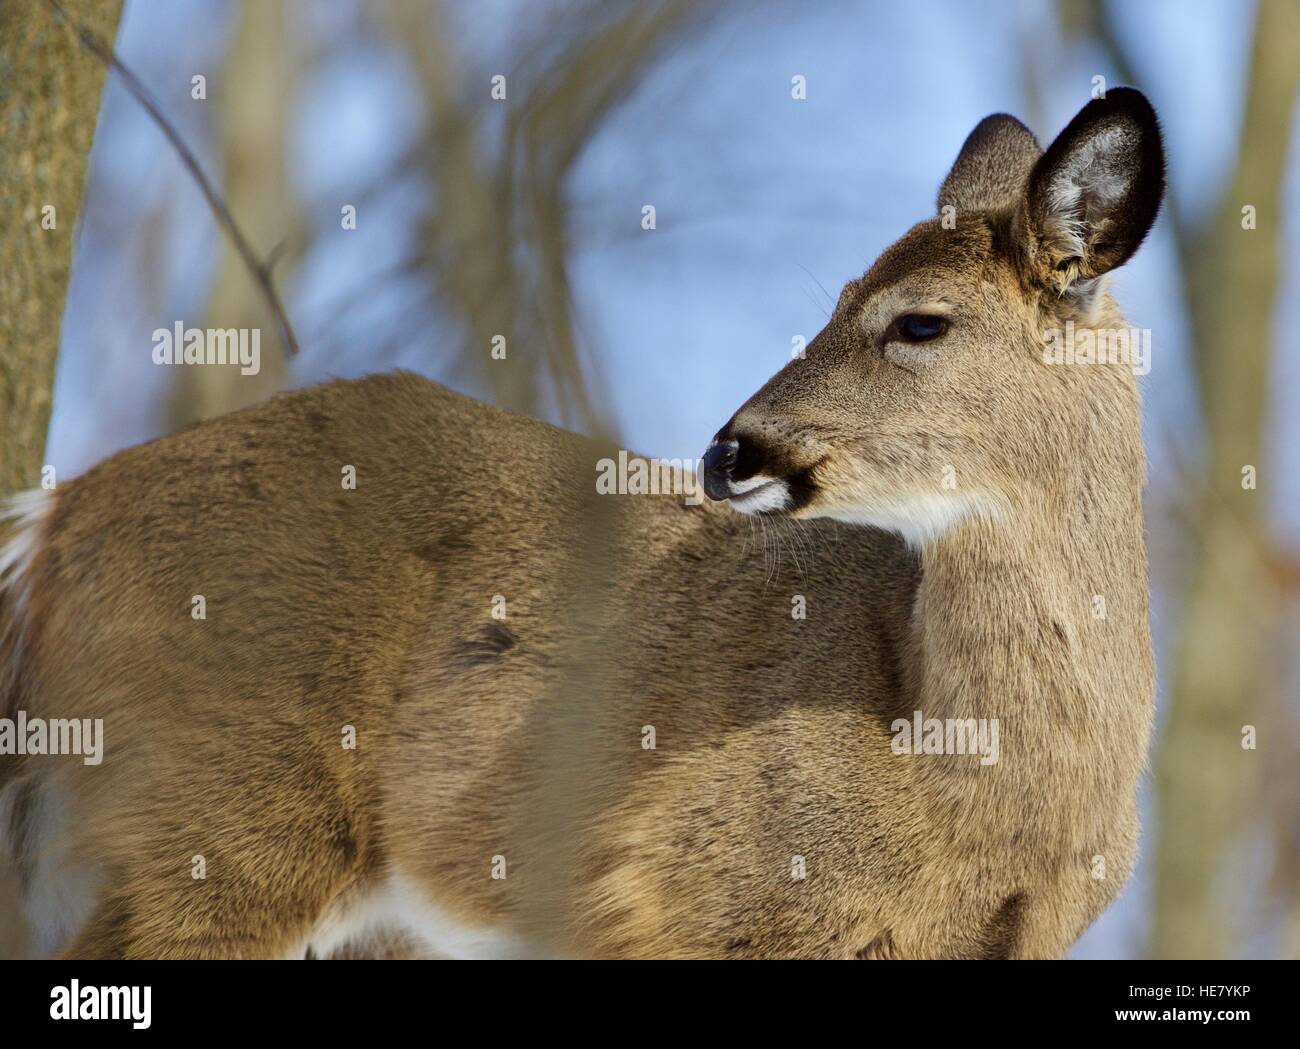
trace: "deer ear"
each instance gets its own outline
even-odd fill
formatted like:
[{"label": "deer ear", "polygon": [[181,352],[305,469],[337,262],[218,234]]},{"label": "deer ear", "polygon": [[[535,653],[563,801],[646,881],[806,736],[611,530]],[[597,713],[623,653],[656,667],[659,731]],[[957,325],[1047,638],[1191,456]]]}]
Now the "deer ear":
[{"label": "deer ear", "polygon": [[1085,106],[1043,154],[1030,175],[1023,207],[1023,230],[1027,238],[1030,270],[1037,282],[1062,294],[1069,292],[1086,293],[1094,279],[1125,262],[1135,252],[1154,223],[1164,192],[1164,156],[1156,114],[1144,96],[1132,88],[1116,88]]},{"label": "deer ear", "polygon": [[1042,151],[1030,130],[1017,119],[1006,114],[994,114],[982,120],[967,138],[950,172],[940,188],[937,201],[940,212],[947,206],[955,207],[959,213],[966,211],[995,211],[1013,208],[1021,196],[1029,173]]}]

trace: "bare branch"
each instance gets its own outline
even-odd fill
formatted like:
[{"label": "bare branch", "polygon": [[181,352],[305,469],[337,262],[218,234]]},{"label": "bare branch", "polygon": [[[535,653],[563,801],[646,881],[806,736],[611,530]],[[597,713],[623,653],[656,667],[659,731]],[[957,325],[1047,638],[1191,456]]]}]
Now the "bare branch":
[{"label": "bare branch", "polygon": [[45,0],[46,4],[76,32],[84,47],[120,76],[126,89],[148,113],[173,147],[201,190],[219,224],[224,228],[276,318],[286,354],[290,356],[298,354],[298,346],[293,330],[273,283],[270,263],[260,262],[230,211],[203,172],[195,155],[180,136],[174,125],[164,116],[159,107],[139,78],[122,62],[113,49],[102,41],[70,14],[59,0]]}]

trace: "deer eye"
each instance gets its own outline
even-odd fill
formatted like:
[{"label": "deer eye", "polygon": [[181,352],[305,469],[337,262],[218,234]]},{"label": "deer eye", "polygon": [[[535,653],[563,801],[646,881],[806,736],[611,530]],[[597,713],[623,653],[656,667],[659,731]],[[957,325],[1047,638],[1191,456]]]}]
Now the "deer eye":
[{"label": "deer eye", "polygon": [[929,341],[943,334],[948,329],[948,320],[940,316],[921,314],[907,314],[898,319],[894,325],[898,338],[905,342],[914,343]]}]

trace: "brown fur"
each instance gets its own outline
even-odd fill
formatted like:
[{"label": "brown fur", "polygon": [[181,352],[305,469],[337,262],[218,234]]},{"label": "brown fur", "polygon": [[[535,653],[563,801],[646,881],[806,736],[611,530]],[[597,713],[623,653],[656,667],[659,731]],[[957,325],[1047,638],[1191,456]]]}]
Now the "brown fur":
[{"label": "brown fur", "polygon": [[[296,949],[327,910],[400,869],[440,908],[470,926],[513,928],[540,950],[603,956],[1044,957],[1061,955],[1116,894],[1134,864],[1138,827],[1134,801],[1152,718],[1153,685],[1140,496],[1143,472],[1135,381],[1122,367],[1045,367],[1040,331],[1057,323],[1121,324],[1103,288],[1054,286],[1031,188],[1022,184],[1038,153],[1027,131],[1001,161],[960,160],[943,192],[960,202],[957,229],[918,225],[847,291],[823,334],[739,412],[731,425],[763,439],[769,472],[804,474],[808,490],[787,538],[793,557],[776,578],[748,520],[720,505],[685,506],[679,497],[596,497],[594,462],[609,450],[549,426],[476,403],[407,373],[306,389],[116,456],[58,489],[31,567],[20,678],[28,714],[105,718],[105,760],[6,759],[9,776],[72,799],[68,847],[102,876],[98,909],[64,954],[83,957],[276,956]],[[885,532],[824,519],[858,504],[933,492],[945,466],[1002,510],[967,520],[917,552]],[[891,723],[917,710],[929,717],[999,718],[1002,760],[891,753]],[[937,363],[913,371],[892,363],[881,338],[897,310],[938,297],[955,311]],[[190,618],[191,595],[206,595],[207,621]],[[358,750],[340,747],[343,725],[356,726]],[[357,490],[341,488],[343,465],[357,466]],[[806,596],[807,620],[791,618],[793,594]],[[506,857],[508,878],[488,877],[493,856]],[[206,857],[207,879],[190,878],[191,857]],[[507,599],[506,619],[491,618],[494,595]],[[1093,618],[1093,595],[1106,596],[1107,618]],[[642,749],[642,726],[655,727],[656,749]]]}]

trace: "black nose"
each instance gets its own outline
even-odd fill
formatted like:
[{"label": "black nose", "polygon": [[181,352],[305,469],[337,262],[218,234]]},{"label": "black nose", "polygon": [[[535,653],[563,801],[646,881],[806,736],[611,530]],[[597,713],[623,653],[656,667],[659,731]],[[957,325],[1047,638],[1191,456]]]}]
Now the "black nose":
[{"label": "black nose", "polygon": [[724,500],[731,495],[729,480],[737,462],[739,451],[739,442],[735,440],[716,441],[707,449],[702,460],[703,470],[703,483],[706,494],[713,500]]}]

